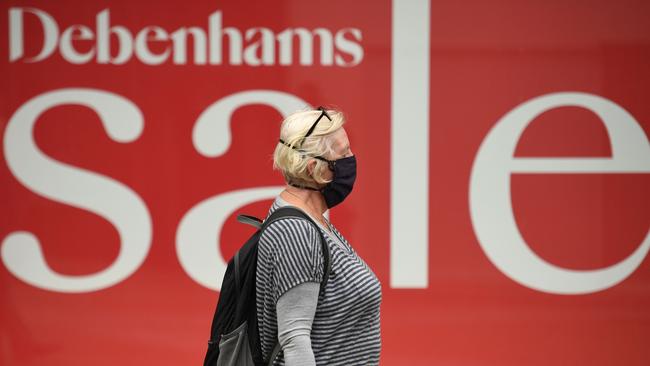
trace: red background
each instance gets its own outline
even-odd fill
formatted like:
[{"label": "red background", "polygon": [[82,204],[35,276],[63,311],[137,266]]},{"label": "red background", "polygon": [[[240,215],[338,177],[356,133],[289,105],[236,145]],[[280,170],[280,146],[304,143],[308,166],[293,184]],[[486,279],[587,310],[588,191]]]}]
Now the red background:
[{"label": "red background", "polygon": [[[108,138],[96,114],[81,106],[58,106],[42,114],[33,133],[37,144],[49,157],[114,178],[134,190],[145,201],[153,223],[153,242],[146,260],[130,278],[101,291],[73,294],[42,290],[20,281],[0,265],[0,364],[5,365],[149,365],[188,365],[202,362],[217,294],[193,281],[180,266],[174,246],[179,220],[196,204],[219,193],[245,188],[283,184],[270,165],[282,115],[268,106],[246,106],[234,112],[231,124],[233,143],[226,154],[218,158],[203,157],[192,146],[192,128],[201,111],[220,98],[245,90],[270,89],[294,94],[313,105],[328,104],[340,107],[348,117],[346,128],[359,163],[359,179],[352,196],[332,212],[332,220],[374,270],[383,284],[381,365],[647,365],[650,361],[650,265],[648,258],[621,284],[589,295],[558,295],[536,291],[510,280],[490,262],[477,242],[469,216],[468,183],[474,157],[487,132],[503,115],[524,101],[544,94],[563,91],[579,91],[603,96],[626,109],[650,135],[650,5],[644,1],[532,2],[432,1],[430,38],[429,281],[426,289],[393,289],[389,282],[389,237],[391,98],[391,1],[218,1],[110,1],[4,1],[0,6],[0,30],[8,31],[8,8],[31,5],[54,16],[61,31],[74,23],[94,28],[96,13],[110,8],[112,25],[122,25],[135,32],[150,24],[172,31],[186,25],[206,28],[208,15],[221,9],[225,25],[245,29],[264,26],[278,32],[288,27],[359,28],[363,33],[364,58],[359,65],[348,67],[313,65],[272,66],[144,64],[134,57],[124,65],[70,64],[57,51],[42,62],[8,61],[8,36],[0,37],[1,80],[0,134],[18,107],[39,94],[67,87],[84,87],[113,92],[129,99],[143,111],[146,127],[135,142],[120,144]],[[631,254],[646,236],[650,225],[650,174],[512,174],[512,202],[519,229],[533,250],[549,262],[570,269],[597,269],[614,264]],[[121,242],[114,227],[98,215],[40,197],[21,185],[7,167],[3,155],[0,178],[3,207],[0,230],[1,238],[17,230],[30,231],[40,239],[48,265],[57,272],[75,276],[100,271],[115,260]],[[546,112],[531,123],[518,144],[516,156],[562,157],[611,156],[609,136],[597,116],[585,109],[565,107]],[[227,258],[251,231],[240,227],[231,216],[220,237]],[[43,40],[37,24],[25,21],[25,55],[36,55]],[[238,211],[264,216],[270,200],[243,207]]]}]

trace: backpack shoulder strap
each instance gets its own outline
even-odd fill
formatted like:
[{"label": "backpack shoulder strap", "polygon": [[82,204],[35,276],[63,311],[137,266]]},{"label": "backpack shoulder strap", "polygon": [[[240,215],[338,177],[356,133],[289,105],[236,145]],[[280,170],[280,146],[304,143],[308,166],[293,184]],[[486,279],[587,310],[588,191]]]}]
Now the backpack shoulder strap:
[{"label": "backpack shoulder strap", "polygon": [[247,224],[252,226],[259,230],[260,228],[261,230],[263,221],[256,217],[248,215],[241,214],[237,216],[237,220],[241,223]]}]

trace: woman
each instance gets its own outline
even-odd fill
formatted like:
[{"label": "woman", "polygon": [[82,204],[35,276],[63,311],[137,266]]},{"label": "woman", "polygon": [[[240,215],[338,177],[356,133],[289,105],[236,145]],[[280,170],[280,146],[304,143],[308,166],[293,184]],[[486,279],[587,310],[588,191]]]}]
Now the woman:
[{"label": "woman", "polygon": [[[293,218],[278,220],[268,226],[260,239],[257,269],[257,314],[263,357],[269,359],[278,339],[282,350],[275,359],[274,365],[378,365],[380,349],[380,317],[381,287],[377,277],[324,215],[327,210],[342,202],[351,191],[356,175],[356,159],[352,152],[344,126],[344,116],[340,111],[320,109],[301,111],[288,116],[282,123],[279,142],[274,153],[274,168],[281,171],[287,184],[270,209],[269,214],[280,207],[290,205],[304,211],[317,223],[318,228],[305,219]],[[318,229],[322,232],[330,251],[331,269],[326,286],[320,291],[320,283],[323,278],[323,256]]]}]

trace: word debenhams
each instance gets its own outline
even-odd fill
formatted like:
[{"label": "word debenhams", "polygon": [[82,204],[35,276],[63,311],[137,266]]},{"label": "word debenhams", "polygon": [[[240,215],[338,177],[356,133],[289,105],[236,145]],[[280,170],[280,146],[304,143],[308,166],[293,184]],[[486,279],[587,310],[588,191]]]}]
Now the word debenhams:
[{"label": "word debenhams", "polygon": [[[216,11],[209,15],[207,30],[196,26],[178,28],[171,33],[159,26],[147,26],[134,33],[123,25],[110,25],[110,9],[104,9],[96,15],[94,32],[90,27],[79,24],[72,25],[59,32],[59,25],[49,13],[36,8],[12,7],[9,11],[9,61],[39,62],[48,58],[58,49],[63,59],[74,64],[83,64],[94,61],[99,64],[125,64],[134,56],[144,64],[157,65],[169,62],[174,64],[271,66],[276,65],[313,65],[350,67],[358,65],[363,59],[362,32],[356,28],[344,28],[334,32],[324,28],[287,28],[277,34],[265,26],[241,30],[235,27],[223,27],[221,11]],[[43,35],[39,53],[35,55],[25,55],[25,43],[37,37],[27,37],[24,22],[26,16],[34,16],[40,24]],[[319,45],[319,52],[315,54],[315,45]],[[193,50],[188,50],[188,44],[192,44]],[[293,45],[297,39],[297,48]]]}]

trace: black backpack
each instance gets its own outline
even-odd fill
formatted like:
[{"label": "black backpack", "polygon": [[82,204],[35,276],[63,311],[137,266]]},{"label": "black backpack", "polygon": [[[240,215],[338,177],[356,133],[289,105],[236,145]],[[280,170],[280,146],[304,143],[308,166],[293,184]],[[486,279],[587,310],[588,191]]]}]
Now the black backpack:
[{"label": "black backpack", "polygon": [[264,221],[254,217],[245,215],[238,215],[237,220],[254,226],[258,229],[235,254],[229,262],[224,276],[218,301],[211,328],[211,334],[206,355],[204,361],[204,366],[233,366],[237,365],[256,366],[271,365],[281,349],[277,340],[269,360],[262,359],[261,346],[258,327],[256,301],[256,269],[258,253],[258,242],[264,229],[272,222],[286,218],[300,218],[305,219],[315,225],[320,236],[324,261],[324,274],[320,289],[322,291],[327,282],[331,268],[329,248],[321,231],[311,218],[301,210],[291,207],[279,207]]}]

